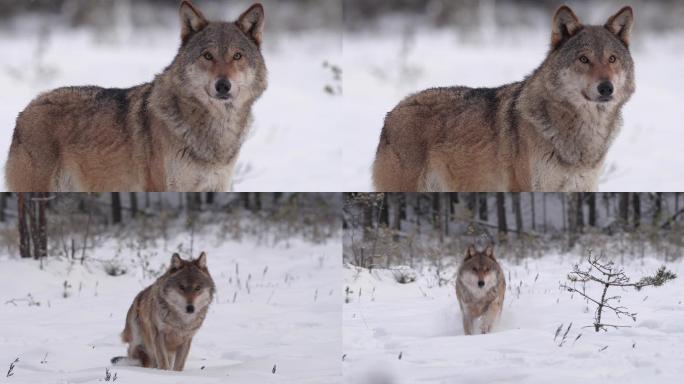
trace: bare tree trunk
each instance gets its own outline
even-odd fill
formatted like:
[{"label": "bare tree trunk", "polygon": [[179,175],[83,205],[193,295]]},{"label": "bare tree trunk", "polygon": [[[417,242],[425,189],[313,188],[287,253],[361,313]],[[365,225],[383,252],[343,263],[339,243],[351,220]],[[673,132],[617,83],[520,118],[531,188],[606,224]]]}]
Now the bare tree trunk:
[{"label": "bare tree trunk", "polygon": [[488,206],[487,199],[488,195],[487,192],[479,192],[478,195],[479,203],[478,201],[479,211],[479,219],[483,221],[488,221]]},{"label": "bare tree trunk", "polygon": [[389,216],[390,204],[389,193],[384,193],[383,196],[383,202],[381,208],[380,206],[379,219],[379,225],[385,225],[386,227],[390,227]]},{"label": "bare tree trunk", "polygon": [[545,234],[547,231],[547,197],[548,193],[543,193],[542,195],[543,199],[542,199],[543,219],[543,230]]},{"label": "bare tree trunk", "polygon": [[507,224],[506,216],[505,199],[505,195],[501,192],[497,192],[496,195],[497,215],[498,231],[499,235],[503,235],[505,237],[508,231]]},{"label": "bare tree trunk", "polygon": [[582,233],[584,226],[584,217],[583,213],[584,211],[583,207],[584,203],[584,194],[579,192],[576,193],[576,208],[575,206],[576,222],[577,232]]},{"label": "bare tree trunk", "polygon": [[565,192],[560,194],[561,200],[562,212],[563,232],[567,234],[567,229],[566,208],[566,196]]},{"label": "bare tree trunk", "polygon": [[131,208],[131,217],[135,218],[137,216],[138,212],[138,206],[137,193],[135,192],[130,192],[129,195],[130,202]]},{"label": "bare tree trunk", "polygon": [[521,198],[519,192],[511,193],[513,207],[516,225],[516,229],[518,233],[518,236],[521,236],[523,232],[523,225],[521,205]]},{"label": "bare tree trunk", "polygon": [[46,209],[48,202],[47,198],[49,197],[49,193],[38,193],[41,199],[37,202],[38,206],[38,232],[37,236],[38,242],[38,258],[47,257],[47,224]]},{"label": "bare tree trunk", "polygon": [[596,206],[596,193],[594,192],[590,192],[587,196],[587,204],[589,208],[589,219],[588,224],[592,227],[596,227],[597,223],[597,218],[596,213],[597,215]]},{"label": "bare tree trunk", "polygon": [[207,192],[206,195],[206,201],[207,205],[213,205],[214,201],[215,193],[213,192]]},{"label": "bare tree trunk", "polygon": [[441,195],[442,194],[438,193],[431,194],[432,200],[433,206],[432,204],[433,210],[432,214],[433,218],[433,228],[439,232],[439,238],[440,244],[444,242],[443,220],[443,216],[441,210],[442,205],[441,202]]},{"label": "bare tree trunk", "polygon": [[641,193],[637,192],[632,194],[633,219],[633,227],[635,228],[639,228],[641,220],[641,203],[640,194]]},{"label": "bare tree trunk", "polygon": [[5,213],[5,211],[7,207],[7,200],[6,202],[7,197],[7,193],[3,192],[0,192],[0,222],[5,222],[6,218]]},{"label": "bare tree trunk", "polygon": [[619,213],[619,217],[621,226],[623,230],[627,230],[629,223],[629,199],[630,197],[628,192],[624,192],[622,193],[618,193]]},{"label": "bare tree trunk", "polygon": [[654,226],[658,226],[661,219],[662,211],[662,192],[656,192],[654,195],[654,205],[653,224]]},{"label": "bare tree trunk", "polygon": [[121,223],[122,219],[122,213],[120,196],[120,192],[111,192],[111,202],[112,216],[112,220],[113,224],[117,224]]},{"label": "bare tree trunk", "polygon": [[535,199],[535,194],[534,192],[530,192],[531,211],[532,223],[532,230],[536,232],[536,218]]},{"label": "bare tree trunk", "polygon": [[30,238],[29,227],[27,221],[26,208],[26,204],[27,198],[30,198],[30,194],[21,192],[17,194],[18,196],[18,226],[20,241],[20,254],[22,258],[31,258],[30,242]]},{"label": "bare tree trunk", "polygon": [[37,207],[37,202],[33,199],[41,194],[39,193],[31,193],[27,195],[26,206],[26,212],[28,213],[29,223],[29,229],[31,241],[33,245],[33,255],[34,259],[40,259],[40,248],[39,229]]}]

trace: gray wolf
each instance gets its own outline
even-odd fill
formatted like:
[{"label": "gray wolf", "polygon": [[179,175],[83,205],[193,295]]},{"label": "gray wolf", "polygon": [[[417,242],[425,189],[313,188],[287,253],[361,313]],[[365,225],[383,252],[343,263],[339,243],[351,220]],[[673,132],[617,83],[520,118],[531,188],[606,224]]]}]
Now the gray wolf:
[{"label": "gray wolf", "polygon": [[495,258],[492,246],[488,246],[483,252],[478,252],[472,244],[467,249],[466,256],[458,270],[455,288],[463,319],[463,327],[465,335],[472,335],[474,331],[474,321],[480,317],[480,330],[482,334],[489,333],[500,317],[503,305],[506,287],[505,277],[503,271]]},{"label": "gray wolf", "polygon": [[109,89],[91,86],[61,88],[39,96],[18,116],[6,166],[6,182],[10,191],[226,191],[231,189],[232,176],[240,148],[250,125],[252,105],[267,88],[267,72],[261,52],[264,11],[260,4],[253,5],[234,22],[209,22],[189,0],[180,4],[181,45],[172,63],[151,82],[126,89]]},{"label": "gray wolf", "polygon": [[203,323],[215,291],[215,286],[206,265],[206,255],[203,251],[197,260],[183,260],[177,253],[173,254],[169,269],[152,284],[137,295],[128,311],[124,330],[122,334],[122,340],[129,345],[127,357],[114,357],[111,362],[116,365],[132,365],[170,370],[183,371],[193,337]]},{"label": "gray wolf", "polygon": [[602,26],[584,26],[569,7],[561,6],[552,18],[551,48],[542,64],[530,75],[522,81],[495,88],[469,88],[463,87],[433,88],[410,96],[398,104],[386,117],[373,166],[373,180],[376,191],[596,191],[605,157],[622,124],[621,109],[635,90],[634,65],[629,49],[631,31],[634,19],[632,7],[623,7]]}]

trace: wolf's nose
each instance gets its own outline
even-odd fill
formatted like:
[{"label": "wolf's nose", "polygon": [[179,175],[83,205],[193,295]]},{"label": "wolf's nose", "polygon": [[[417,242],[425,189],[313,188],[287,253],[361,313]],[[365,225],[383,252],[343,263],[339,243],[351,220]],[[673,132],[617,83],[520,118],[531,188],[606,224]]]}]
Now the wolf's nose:
[{"label": "wolf's nose", "polygon": [[219,96],[227,96],[231,89],[231,82],[226,79],[220,79],[216,82],[215,87],[216,90]]},{"label": "wolf's nose", "polygon": [[479,287],[483,287],[485,285],[484,281],[478,281],[478,285]]},{"label": "wolf's nose", "polygon": [[597,88],[598,91],[601,96],[611,96],[613,93],[614,89],[613,84],[609,81],[604,81],[599,84]]},{"label": "wolf's nose", "polygon": [[193,305],[187,305],[186,308],[187,313],[194,313],[195,309]]}]

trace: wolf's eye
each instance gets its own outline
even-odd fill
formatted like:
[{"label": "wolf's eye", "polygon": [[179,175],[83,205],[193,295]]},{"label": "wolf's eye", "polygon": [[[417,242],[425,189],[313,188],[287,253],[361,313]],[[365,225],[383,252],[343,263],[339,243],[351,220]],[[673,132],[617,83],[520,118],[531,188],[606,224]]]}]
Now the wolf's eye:
[{"label": "wolf's eye", "polygon": [[589,59],[585,56],[583,55],[579,57],[580,62],[581,62],[585,64],[589,63]]},{"label": "wolf's eye", "polygon": [[242,58],[242,54],[238,52],[237,52],[233,55],[233,59],[236,60],[236,61],[241,59]]},{"label": "wolf's eye", "polygon": [[615,63],[616,61],[616,57],[613,55],[612,54],[609,58],[609,62],[611,63]]},{"label": "wolf's eye", "polygon": [[205,52],[203,55],[204,58],[209,61],[213,61],[213,55],[209,52]]},{"label": "wolf's eye", "polygon": [[183,284],[179,284],[179,288],[183,291],[187,290],[186,289],[185,285]]},{"label": "wolf's eye", "polygon": [[193,289],[196,291],[200,291],[201,286],[200,288],[200,286],[197,286]]}]

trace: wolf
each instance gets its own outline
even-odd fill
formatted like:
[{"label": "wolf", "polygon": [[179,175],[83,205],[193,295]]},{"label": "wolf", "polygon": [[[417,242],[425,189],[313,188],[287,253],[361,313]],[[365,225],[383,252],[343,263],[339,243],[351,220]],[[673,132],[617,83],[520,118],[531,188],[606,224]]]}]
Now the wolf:
[{"label": "wolf", "polygon": [[173,62],[151,82],[126,89],[102,88],[93,86],[60,88],[39,96],[18,116],[5,169],[6,183],[10,191],[225,191],[231,189],[233,172],[240,149],[251,122],[251,107],[267,88],[267,71],[261,49],[265,16],[262,4],[254,4],[234,22],[211,22],[188,0],[180,3],[181,43]]},{"label": "wolf", "polygon": [[387,114],[380,138],[373,167],[374,188],[379,191],[596,191],[605,157],[622,124],[621,109],[635,91],[634,66],[629,47],[634,15],[631,6],[623,7],[602,26],[584,26],[569,7],[561,6],[552,18],[551,47],[543,63],[524,80],[496,88],[474,88],[458,87],[434,88],[409,96]]},{"label": "wolf", "polygon": [[465,335],[472,335],[474,331],[474,322],[476,318],[480,318],[480,330],[482,334],[489,333],[500,317],[503,305],[506,287],[505,277],[502,269],[495,258],[492,246],[488,246],[483,252],[478,252],[472,244],[467,249],[466,256],[458,270],[455,288],[463,319],[463,327]]},{"label": "wolf", "polygon": [[206,262],[206,253],[202,252],[197,260],[182,260],[178,253],[173,253],[169,269],[152,284],[137,295],[128,311],[122,337],[123,342],[128,343],[127,357],[120,356],[112,358],[111,362],[116,365],[130,365],[170,370],[183,371],[193,337],[204,321],[215,291],[215,285],[208,270]]}]

